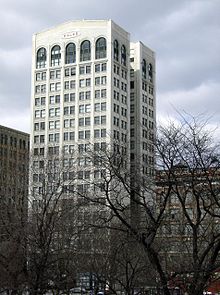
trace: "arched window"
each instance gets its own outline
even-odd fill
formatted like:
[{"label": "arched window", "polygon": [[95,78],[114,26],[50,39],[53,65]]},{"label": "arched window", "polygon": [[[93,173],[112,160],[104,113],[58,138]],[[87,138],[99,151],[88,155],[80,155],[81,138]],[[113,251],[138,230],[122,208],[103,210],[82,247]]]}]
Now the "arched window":
[{"label": "arched window", "polygon": [[142,64],[142,76],[145,80],[147,76],[147,66],[146,61],[147,60],[143,59]]},{"label": "arched window", "polygon": [[96,41],[96,49],[95,58],[97,59],[106,58],[106,39],[102,37],[100,38]]},{"label": "arched window", "polygon": [[126,66],[126,49],[124,45],[122,45],[121,50],[121,64],[125,66]]},{"label": "arched window", "polygon": [[80,49],[80,61],[86,61],[91,59],[91,48],[90,41],[86,40],[82,42]]},{"label": "arched window", "polygon": [[46,49],[44,48],[40,48],[37,52],[36,68],[42,68],[46,67],[46,63],[47,57]]},{"label": "arched window", "polygon": [[114,40],[114,59],[117,61],[119,61],[119,45],[117,40]]},{"label": "arched window", "polygon": [[58,66],[60,64],[61,56],[61,49],[59,45],[56,45],[52,48],[51,53],[51,66]]},{"label": "arched window", "polygon": [[148,68],[148,73],[149,81],[152,82],[153,80],[153,68],[151,63],[149,63]]},{"label": "arched window", "polygon": [[65,62],[66,64],[75,63],[76,59],[76,47],[74,43],[69,43],[66,47],[65,58]]}]

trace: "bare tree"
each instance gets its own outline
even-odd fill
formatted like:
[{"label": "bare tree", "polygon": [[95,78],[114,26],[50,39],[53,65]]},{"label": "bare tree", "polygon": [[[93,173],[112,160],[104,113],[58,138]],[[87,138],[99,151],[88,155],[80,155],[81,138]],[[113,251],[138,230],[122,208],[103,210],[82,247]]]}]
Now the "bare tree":
[{"label": "bare tree", "polygon": [[27,251],[25,242],[27,221],[28,183],[28,145],[26,141],[20,139],[19,141],[15,140],[16,146],[7,146],[8,150],[5,147],[5,152],[4,156],[1,160],[0,183],[0,266],[1,270],[0,277],[0,291],[3,292],[20,293],[23,289],[25,285],[26,267],[26,255]]},{"label": "bare tree", "polygon": [[28,254],[28,283],[31,293],[36,294],[42,294],[49,289],[56,291],[67,291],[75,285],[76,272],[78,263],[77,250],[78,238],[82,231],[82,227],[79,227],[80,206],[75,189],[75,183],[77,172],[73,163],[73,157],[66,158],[57,156],[48,156],[47,160],[40,157],[35,157],[32,162],[30,183],[31,187],[29,203],[29,220],[27,236]]},{"label": "bare tree", "polygon": [[[218,143],[214,142],[210,132],[207,128],[207,122],[198,118],[191,118],[191,121],[182,118],[182,124],[178,126],[172,125],[167,128],[162,128],[160,138],[157,145],[157,150],[160,157],[160,170],[158,176],[159,183],[161,190],[158,199],[171,188],[169,199],[166,209],[166,216],[161,226],[167,228],[167,220],[170,232],[166,235],[168,243],[172,245],[173,251],[169,251],[170,258],[169,267],[174,282],[178,282],[180,286],[190,294],[202,294],[208,283],[212,275],[219,267],[219,261],[218,257],[220,248],[219,223],[219,205],[218,201],[220,189],[219,184],[219,147]],[[180,260],[175,264],[175,257]]]},{"label": "bare tree", "polygon": [[[22,202],[18,202],[17,201],[10,204],[7,203],[1,204],[1,231],[0,254],[0,262],[1,268],[0,283],[0,287],[1,291],[11,292],[15,294],[21,292],[25,284],[26,264],[26,258],[25,235],[27,212],[27,205]],[[25,198],[27,196],[22,196]]]},{"label": "bare tree", "polygon": [[[210,131],[206,131],[207,123],[194,118],[190,121],[182,118],[182,122],[176,125],[172,124],[158,130],[158,137],[155,143],[155,148],[157,152],[157,160],[158,172],[155,178],[142,175],[140,171],[131,171],[127,165],[129,159],[118,149],[116,153],[112,147],[107,153],[100,152],[94,154],[97,169],[103,174],[98,183],[94,181],[93,186],[101,188],[101,192],[94,192],[92,196],[88,193],[81,194],[84,198],[94,203],[99,203],[108,212],[102,220],[102,227],[128,232],[145,251],[151,266],[157,273],[163,293],[167,295],[171,295],[173,286],[178,287],[192,295],[200,295],[206,287],[213,273],[219,266],[218,256],[220,243],[219,236],[219,200],[219,162],[218,145],[214,143]],[[139,219],[135,218],[138,213]]]},{"label": "bare tree", "polygon": [[[25,247],[27,247],[28,267],[26,274],[26,281],[32,294],[42,294],[49,289],[67,291],[76,284],[77,273],[90,273],[95,275],[98,281],[108,283],[111,290],[115,294],[117,284],[127,294],[133,294],[137,287],[149,287],[153,280],[165,295],[172,295],[172,287],[179,287],[181,291],[192,295],[201,295],[208,285],[214,273],[219,267],[220,238],[219,233],[220,211],[219,204],[219,147],[207,129],[207,123],[194,118],[186,120],[183,117],[181,123],[158,129],[158,137],[155,142],[155,148],[157,155],[157,172],[155,176],[143,174],[138,166],[134,169],[130,169],[129,158],[124,147],[120,148],[120,143],[115,143],[107,148],[98,150],[92,145],[85,151],[67,157],[40,159],[34,160],[31,175],[34,182],[31,186],[29,223],[25,228]],[[152,275],[148,275],[149,268],[153,270]]]}]

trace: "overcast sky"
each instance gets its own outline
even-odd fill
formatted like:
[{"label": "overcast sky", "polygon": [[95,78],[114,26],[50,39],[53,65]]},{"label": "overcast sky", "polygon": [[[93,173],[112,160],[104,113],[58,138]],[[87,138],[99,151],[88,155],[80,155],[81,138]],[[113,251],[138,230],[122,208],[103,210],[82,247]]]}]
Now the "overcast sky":
[{"label": "overcast sky", "polygon": [[176,111],[189,113],[193,115],[204,113],[211,117],[212,124],[219,125],[220,115],[220,0],[79,0],[1,0],[0,17],[1,21],[0,40],[0,124],[27,132],[30,130],[31,49],[32,35],[37,32],[69,20],[84,19],[112,19],[130,33],[132,41],[141,41],[156,52],[157,116],[159,122],[164,122],[167,118],[171,118],[176,115]]}]

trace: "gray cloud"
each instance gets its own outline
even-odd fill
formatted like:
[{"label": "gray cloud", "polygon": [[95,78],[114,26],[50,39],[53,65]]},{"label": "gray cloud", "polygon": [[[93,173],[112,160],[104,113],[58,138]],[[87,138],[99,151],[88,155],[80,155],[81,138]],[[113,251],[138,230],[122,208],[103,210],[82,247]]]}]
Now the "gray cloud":
[{"label": "gray cloud", "polygon": [[[213,116],[213,124],[217,123],[220,116],[219,103],[220,57],[219,59],[220,45],[219,39],[220,31],[220,9],[219,0],[184,0],[180,1],[172,0],[159,0],[155,1],[141,0],[134,1],[130,0],[86,0],[82,1],[66,0],[40,0],[36,1],[24,0],[2,0],[0,14],[2,29],[0,35],[1,40],[0,49],[0,62],[1,66],[0,77],[0,124],[16,127],[15,118],[19,120],[20,130],[29,131],[30,82],[31,58],[31,42],[33,33],[40,31],[66,21],[77,19],[112,19],[130,33],[132,40],[140,40],[156,52],[157,60],[157,93],[158,116],[171,115],[175,112],[174,106],[179,110],[191,111],[195,113],[206,111]],[[16,109],[13,113],[10,120],[11,111]]]}]

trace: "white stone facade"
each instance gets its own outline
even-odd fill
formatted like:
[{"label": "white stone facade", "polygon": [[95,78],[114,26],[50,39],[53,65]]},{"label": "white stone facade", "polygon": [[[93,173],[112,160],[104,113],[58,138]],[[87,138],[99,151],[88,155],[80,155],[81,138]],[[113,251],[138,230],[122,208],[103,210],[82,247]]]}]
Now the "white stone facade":
[{"label": "white stone facade", "polygon": [[[131,137],[131,148],[132,162],[139,157],[143,173],[152,173],[153,161],[153,151],[150,144],[154,137],[155,123],[155,62],[154,53],[141,43],[130,43],[130,34],[110,20],[83,20],[65,23],[34,35],[33,40],[32,65],[32,114],[31,147],[34,156],[45,157],[49,154],[67,154],[76,149],[85,149],[88,143],[102,147],[116,140],[126,149],[126,153],[130,155],[130,135]],[[143,75],[143,60],[146,60],[146,75]],[[152,68],[152,78],[149,72],[150,64]],[[131,88],[130,90],[130,67],[131,71]],[[132,135],[129,128],[133,129]],[[130,116],[130,104],[132,108]]]}]

